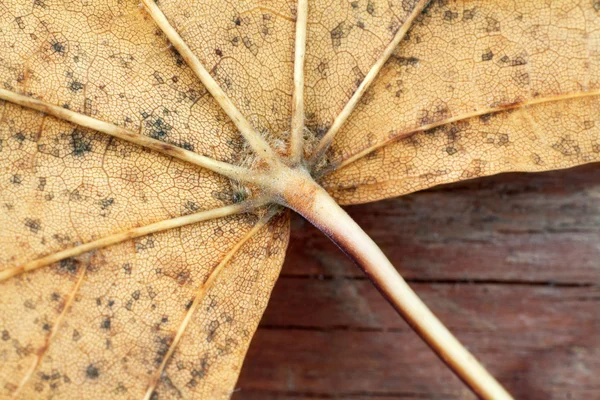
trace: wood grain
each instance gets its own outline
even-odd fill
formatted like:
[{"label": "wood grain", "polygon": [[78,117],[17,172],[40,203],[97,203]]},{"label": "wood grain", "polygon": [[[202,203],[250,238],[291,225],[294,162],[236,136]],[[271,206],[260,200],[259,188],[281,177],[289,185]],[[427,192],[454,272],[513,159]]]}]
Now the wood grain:
[{"label": "wood grain", "polygon": [[[384,202],[350,207],[349,212],[369,233],[438,316],[518,399],[600,399],[600,304],[600,166],[590,165],[574,169],[540,174],[509,174],[440,188]],[[296,217],[288,257],[266,313],[251,347],[233,399],[467,399],[474,398],[400,319],[355,266],[317,230]]]}]

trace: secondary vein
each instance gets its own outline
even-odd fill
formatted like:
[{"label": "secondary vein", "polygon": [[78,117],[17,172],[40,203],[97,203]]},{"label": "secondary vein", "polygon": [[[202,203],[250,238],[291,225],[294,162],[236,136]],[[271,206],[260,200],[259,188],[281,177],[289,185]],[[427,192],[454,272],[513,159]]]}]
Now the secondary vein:
[{"label": "secondary vein", "polygon": [[197,310],[205,296],[227,264],[239,249],[259,231],[263,227],[268,223],[268,222],[275,212],[271,211],[258,221],[253,228],[244,235],[227,253],[221,261],[210,274],[207,279],[198,289],[191,306],[187,312],[174,338],[169,347],[168,351],[162,360],[160,365],[154,373],[151,378],[145,395],[143,400],[150,400],[164,370],[178,345],[194,314]]},{"label": "secondary vein", "polygon": [[336,118],[327,132],[320,141],[310,157],[310,164],[314,166],[325,153],[333,141],[335,136],[355,109],[363,95],[368,89],[379,74],[384,65],[387,61],[413,24],[415,20],[422,12],[428,4],[430,0],[420,0],[415,6],[384,51],[380,58],[376,61],[350,99]]},{"label": "secondary vein", "polygon": [[213,159],[182,148],[138,133],[98,119],[51,104],[47,102],[23,95],[4,89],[0,89],[0,99],[27,108],[42,112],[62,120],[70,122],[126,141],[196,165],[233,179],[246,182],[254,182],[259,178],[257,174],[247,169]]},{"label": "secondary vein", "polygon": [[133,228],[73,247],[52,254],[21,265],[8,268],[0,271],[0,282],[15,276],[44,267],[68,258],[76,256],[94,250],[116,244],[139,237],[200,222],[247,212],[260,206],[266,203],[264,199],[256,199],[196,213],[158,222],[141,227]]},{"label": "secondary vein", "polygon": [[279,159],[263,138],[251,125],[207,70],[174,28],[169,22],[156,3],[152,0],[142,0],[149,14],[171,43],[220,106],[230,118],[256,154],[270,165],[279,165]]}]

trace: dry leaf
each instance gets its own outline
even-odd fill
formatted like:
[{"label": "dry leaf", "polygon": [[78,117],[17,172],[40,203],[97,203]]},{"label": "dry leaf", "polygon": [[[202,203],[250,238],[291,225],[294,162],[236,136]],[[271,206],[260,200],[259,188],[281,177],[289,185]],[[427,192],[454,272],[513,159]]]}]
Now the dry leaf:
[{"label": "dry leaf", "polygon": [[346,222],[333,219],[337,205],[325,200],[323,213],[313,210],[313,200],[325,196],[309,177],[298,173],[306,168],[327,191],[342,204],[366,202],[411,192],[439,184],[509,171],[538,171],[562,168],[600,160],[600,5],[594,0],[537,3],[506,1],[435,1],[425,9],[427,1],[309,1],[305,58],[304,70],[295,76],[303,46],[298,48],[303,2],[278,0],[231,3],[214,0],[144,2],[115,0],[99,1],[36,0],[0,2],[0,96],[4,101],[0,126],[0,221],[0,398],[226,398],[231,394],[247,349],[282,264],[289,234],[288,214],[281,205],[298,210],[345,248],[358,234],[337,232]]}]

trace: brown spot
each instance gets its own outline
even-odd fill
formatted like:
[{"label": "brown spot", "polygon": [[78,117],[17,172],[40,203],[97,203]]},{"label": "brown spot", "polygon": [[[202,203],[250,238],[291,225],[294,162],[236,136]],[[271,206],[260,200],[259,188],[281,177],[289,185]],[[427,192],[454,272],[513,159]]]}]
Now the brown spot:
[{"label": "brown spot", "polygon": [[489,48],[484,54],[483,52],[482,57],[481,55],[482,61],[488,61],[492,60],[494,55],[492,51]]},{"label": "brown spot", "polygon": [[448,155],[453,155],[457,153],[459,151],[454,147],[449,146],[444,150],[446,151]]},{"label": "brown spot", "polygon": [[447,21],[452,21],[458,18],[459,15],[458,12],[455,12],[448,10],[444,12],[444,20]]}]

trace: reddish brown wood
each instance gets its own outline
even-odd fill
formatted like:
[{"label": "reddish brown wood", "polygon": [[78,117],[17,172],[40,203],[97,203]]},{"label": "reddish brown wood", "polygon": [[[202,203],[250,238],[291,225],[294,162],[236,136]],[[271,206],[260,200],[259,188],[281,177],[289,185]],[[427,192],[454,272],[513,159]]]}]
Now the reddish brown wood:
[{"label": "reddish brown wood", "polygon": [[[600,166],[587,166],[575,169],[534,175],[510,174],[445,187],[379,203],[349,207],[349,212],[369,233],[432,309],[518,399],[600,398],[600,292]],[[327,238],[299,218],[295,218],[287,262],[252,345],[234,399],[310,399],[321,398],[364,399],[454,399],[473,398],[466,388],[456,379],[382,299],[376,290]]]}]

